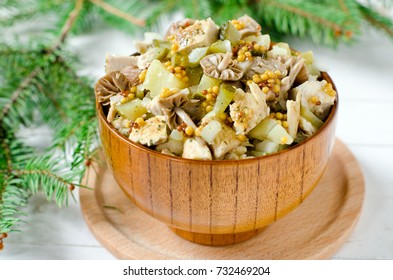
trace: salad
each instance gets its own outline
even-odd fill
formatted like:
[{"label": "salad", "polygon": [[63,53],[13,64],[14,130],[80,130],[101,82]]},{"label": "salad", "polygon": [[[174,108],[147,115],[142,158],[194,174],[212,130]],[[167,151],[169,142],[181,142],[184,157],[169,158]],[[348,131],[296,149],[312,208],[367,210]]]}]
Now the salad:
[{"label": "salad", "polygon": [[106,75],[99,79],[95,87],[96,99],[103,107],[109,123],[122,134],[130,140],[165,154],[200,160],[225,159],[240,159],[261,156],[279,151],[297,144],[311,136],[323,125],[335,101],[336,93],[331,84],[321,78],[321,73],[313,63],[313,52],[301,53],[290,49],[287,43],[271,43],[270,36],[262,33],[261,26],[253,19],[246,15],[230,21],[219,27],[210,18],[202,20],[185,19],[172,24],[164,36],[154,33],[146,33],[144,41],[136,42],[137,53],[130,56],[120,56],[106,55]]}]

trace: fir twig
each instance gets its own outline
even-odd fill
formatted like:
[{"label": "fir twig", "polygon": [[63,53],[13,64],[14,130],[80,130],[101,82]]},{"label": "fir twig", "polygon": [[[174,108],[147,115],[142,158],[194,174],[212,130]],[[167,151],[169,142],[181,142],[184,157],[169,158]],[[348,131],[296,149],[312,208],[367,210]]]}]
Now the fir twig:
[{"label": "fir twig", "polygon": [[88,0],[91,2],[104,10],[109,13],[119,18],[121,18],[131,23],[132,24],[143,27],[145,26],[145,20],[137,18],[130,14],[126,13],[119,9],[101,0]]},{"label": "fir twig", "polygon": [[4,118],[8,113],[11,107],[17,100],[24,89],[26,89],[36,76],[37,76],[41,69],[37,66],[21,83],[19,87],[12,93],[9,103],[6,104],[3,108],[0,114],[0,124],[2,123]]},{"label": "fir twig", "polygon": [[84,0],[76,0],[75,6],[74,8],[69,15],[61,30],[61,33],[58,39],[58,40],[48,52],[48,54],[50,54],[56,51],[64,42],[80,12],[83,6],[83,4]]},{"label": "fir twig", "polygon": [[393,38],[393,24],[391,20],[390,19],[367,7],[362,5],[360,5],[360,10],[365,18],[371,25],[376,27],[382,30],[391,37]]}]

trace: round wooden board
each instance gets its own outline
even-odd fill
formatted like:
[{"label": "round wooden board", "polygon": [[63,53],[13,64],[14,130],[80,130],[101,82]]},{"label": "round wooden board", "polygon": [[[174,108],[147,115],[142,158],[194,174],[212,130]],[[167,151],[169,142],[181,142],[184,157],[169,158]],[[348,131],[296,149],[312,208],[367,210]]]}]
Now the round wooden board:
[{"label": "round wooden board", "polygon": [[219,247],[212,247],[195,244],[178,237],[165,225],[146,214],[134,205],[121,191],[106,164],[90,168],[84,183],[95,190],[80,189],[80,201],[83,214],[88,225],[95,236],[113,255],[120,259],[323,259],[331,257],[350,235],[359,217],[364,198],[364,182],[361,170],[356,160],[347,147],[340,141],[336,141],[333,151],[326,170],[318,185],[308,198],[296,209],[285,217],[267,227],[260,233],[248,241],[234,245]]}]

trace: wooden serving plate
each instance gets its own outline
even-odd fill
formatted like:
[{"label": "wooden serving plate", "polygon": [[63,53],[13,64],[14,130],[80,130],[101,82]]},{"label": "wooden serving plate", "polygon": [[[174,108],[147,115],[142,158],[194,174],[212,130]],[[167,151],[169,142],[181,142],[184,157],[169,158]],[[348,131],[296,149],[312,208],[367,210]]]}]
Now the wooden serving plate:
[{"label": "wooden serving plate", "polygon": [[259,234],[247,241],[238,244],[219,247],[213,247],[200,245],[184,240],[171,231],[167,226],[151,217],[135,206],[126,196],[118,186],[106,164],[90,168],[84,183],[95,190],[79,189],[81,208],[86,221],[95,237],[115,256],[120,259],[325,259],[333,255],[349,236],[356,224],[361,211],[364,198],[364,182],[361,170],[356,160],[347,147],[342,142],[337,140],[325,172],[316,188],[304,202],[292,212],[283,218],[261,230]]}]

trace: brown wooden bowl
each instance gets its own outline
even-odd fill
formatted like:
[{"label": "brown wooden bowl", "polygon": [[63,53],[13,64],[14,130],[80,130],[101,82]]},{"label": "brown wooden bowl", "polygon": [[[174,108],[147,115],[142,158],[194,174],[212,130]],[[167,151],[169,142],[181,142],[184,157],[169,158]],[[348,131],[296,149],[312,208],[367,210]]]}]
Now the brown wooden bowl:
[{"label": "brown wooden bowl", "polygon": [[[245,241],[253,236],[266,226],[292,211],[308,196],[317,184],[325,169],[334,143],[338,104],[338,97],[325,123],[316,134],[301,143],[290,148],[270,155],[250,159],[234,160],[216,160],[208,161],[187,159],[166,155],[132,142],[117,131],[107,120],[101,105],[97,103],[101,141],[106,158],[116,180],[123,191],[133,202],[145,212],[171,227],[178,235],[188,240],[205,245],[226,245]],[[327,73],[323,73],[323,78],[335,86]]]}]

